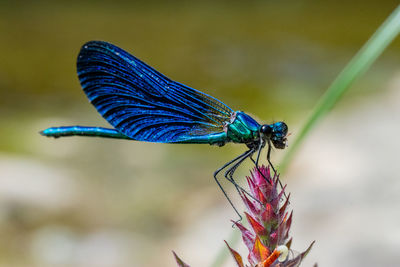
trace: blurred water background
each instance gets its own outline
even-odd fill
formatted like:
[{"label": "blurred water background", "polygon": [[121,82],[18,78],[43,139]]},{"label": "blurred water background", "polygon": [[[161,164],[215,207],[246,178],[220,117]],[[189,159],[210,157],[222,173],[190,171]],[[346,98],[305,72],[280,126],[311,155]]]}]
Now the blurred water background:
[{"label": "blurred water background", "polygon": [[[104,40],[120,46],[173,79],[215,96],[236,110],[243,110],[268,123],[279,120],[287,121],[294,139],[296,131],[329,84],[348,61],[397,5],[399,1],[266,1],[12,1],[0,0],[0,208],[0,266],[176,266],[170,250],[174,250],[187,262],[194,266],[209,266],[232,231],[230,219],[237,218],[213,180],[212,175],[215,169],[244,150],[243,146],[228,145],[222,148],[197,145],[166,145],[91,138],[66,138],[57,140],[41,137],[37,132],[49,126],[70,125],[108,126],[87,100],[79,85],[75,68],[76,58],[82,44],[90,40]],[[322,266],[398,266],[400,243],[400,193],[398,154],[399,149],[400,63],[400,41],[396,40],[364,77],[356,83],[330,115],[307,140],[283,179],[289,184],[295,214],[293,225],[294,248],[301,251],[314,239],[317,243],[303,266],[310,266],[317,261]],[[273,161],[277,163],[285,151],[273,151]],[[247,164],[237,172],[238,176],[246,175],[251,164]],[[233,266],[231,259],[225,266]]]}]

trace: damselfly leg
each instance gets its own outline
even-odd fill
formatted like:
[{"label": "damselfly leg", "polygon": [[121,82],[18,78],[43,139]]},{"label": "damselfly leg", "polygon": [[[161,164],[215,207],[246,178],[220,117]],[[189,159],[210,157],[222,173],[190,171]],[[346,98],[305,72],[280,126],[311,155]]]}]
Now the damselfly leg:
[{"label": "damselfly leg", "polygon": [[[250,156],[250,158],[255,165],[255,166],[258,171],[267,181],[267,182],[271,183],[262,173],[259,169],[258,164],[259,159],[261,151],[263,147],[263,146],[260,145],[258,151],[256,161]],[[270,159],[271,152],[272,146],[270,142],[271,141],[268,141],[267,160],[270,166],[274,173],[274,176],[278,175],[277,174],[275,169]],[[282,183],[278,176],[278,182],[280,186],[282,189],[284,188]],[[288,196],[286,194],[286,192],[284,192],[284,195],[287,200]]]},{"label": "damselfly leg", "polygon": [[246,190],[238,184],[236,182],[233,177],[234,173],[239,166],[241,165],[244,160],[251,156],[254,152],[252,149],[248,151],[247,155],[246,155],[239,160],[230,167],[228,169],[225,173],[224,177],[234,185],[240,196],[242,192],[247,195],[252,199],[257,202],[259,202],[260,201],[253,196]]},{"label": "damselfly leg", "polygon": [[223,170],[229,167],[229,168],[225,174],[225,178],[234,185],[237,191],[241,190],[250,196],[254,199],[250,194],[239,185],[236,183],[234,179],[229,177],[228,174],[232,173],[232,177],[234,172],[237,168],[245,159],[249,157],[254,153],[254,149],[250,149],[245,152],[232,160],[228,162],[214,172],[214,178],[217,184],[232,207],[239,217],[238,221],[242,220],[242,217],[236,208],[224,189],[223,188],[219,180],[218,179],[218,174]]},{"label": "damselfly leg", "polygon": [[[257,170],[268,183],[271,184],[271,183],[270,179],[265,176],[261,171],[258,164],[260,156],[262,150],[265,146],[265,143],[260,142],[259,146],[258,147],[257,157],[255,161],[250,155],[250,158],[255,165],[255,166]],[[270,143],[268,143],[268,147],[271,148]],[[273,167],[269,160],[269,164],[271,165],[272,169]]]}]

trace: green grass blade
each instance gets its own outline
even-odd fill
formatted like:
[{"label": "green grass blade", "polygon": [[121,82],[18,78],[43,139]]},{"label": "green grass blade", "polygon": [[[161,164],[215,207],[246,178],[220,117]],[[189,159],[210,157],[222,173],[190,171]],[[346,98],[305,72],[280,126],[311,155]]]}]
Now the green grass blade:
[{"label": "green grass blade", "polygon": [[280,173],[284,173],[290,161],[301,144],[312,129],[317,123],[320,120],[331,110],[341,97],[350,87],[355,80],[365,73],[368,69],[400,32],[400,4],[391,14],[372,36],[358,52],[340,73],[318,102],[310,116],[302,127],[283,159],[279,167]]}]

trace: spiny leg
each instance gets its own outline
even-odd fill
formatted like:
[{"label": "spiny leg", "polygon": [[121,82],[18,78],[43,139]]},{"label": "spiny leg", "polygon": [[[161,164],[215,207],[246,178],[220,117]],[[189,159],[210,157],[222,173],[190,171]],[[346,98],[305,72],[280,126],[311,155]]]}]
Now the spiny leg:
[{"label": "spiny leg", "polygon": [[[265,146],[265,143],[260,143],[259,148],[258,146],[258,151],[256,161],[251,157],[250,158],[255,165],[256,168],[259,174],[261,174],[264,179],[270,184],[272,184],[272,183],[269,178],[268,178],[263,174],[259,168],[258,164],[262,148]],[[270,143],[268,143],[269,147],[270,150]]]},{"label": "spiny leg", "polygon": [[258,166],[258,164],[262,148],[265,146],[265,141],[260,141],[259,148],[258,146],[258,151],[256,161],[256,166]]},{"label": "spiny leg", "polygon": [[[254,150],[250,150],[249,152],[238,161],[231,166],[225,173],[224,177],[234,185],[240,197],[243,194],[245,194],[249,196],[250,198],[259,203],[262,204],[260,201],[253,196],[246,190],[238,184],[236,182],[233,177],[233,175],[236,170],[241,164],[242,162],[254,153]],[[238,222],[242,220],[242,218],[239,214],[239,218],[233,225],[233,226]]]},{"label": "spiny leg", "polygon": [[249,157],[254,153],[254,149],[250,149],[247,154],[232,166],[226,171],[224,177],[234,185],[240,196],[241,192],[241,191],[255,201],[260,202],[260,201],[253,196],[246,190],[238,184],[236,182],[233,177],[234,173],[239,166],[240,166],[243,161]]},{"label": "spiny leg", "polygon": [[[268,141],[268,145],[267,160],[269,163],[274,172],[274,176],[278,175],[277,174],[275,169],[272,164],[270,160],[271,150],[272,147],[270,141]],[[281,189],[285,189],[284,188],[281,181],[279,177],[277,178],[279,183],[279,184],[281,188]],[[287,196],[285,191],[283,192],[286,199],[289,197]]]},{"label": "spiny leg", "polygon": [[267,156],[267,160],[275,174],[276,176],[276,171],[270,159],[271,152],[272,146],[270,141],[268,141],[268,147]]},{"label": "spiny leg", "polygon": [[214,178],[217,184],[232,207],[239,217],[240,219],[238,220],[242,220],[242,216],[241,216],[231,200],[223,188],[219,181],[217,176],[222,170],[226,168],[230,165],[236,161],[240,159],[249,153],[249,151],[253,151],[250,149],[232,160],[228,162],[214,172]]},{"label": "spiny leg", "polygon": [[[255,160],[254,159],[250,157],[250,158],[255,165],[255,166],[258,171],[267,182],[271,184],[271,183],[270,179],[267,179],[267,178],[260,170],[257,165]],[[283,189],[283,186],[279,178],[278,177],[278,181],[281,188]],[[288,195],[287,197],[286,192],[284,192],[284,195],[287,200],[288,197]],[[275,169],[274,171],[275,175],[276,175]],[[289,203],[290,205],[290,202]]]},{"label": "spiny leg", "polygon": [[[259,149],[258,150],[256,162],[251,156],[250,158],[255,165],[255,166],[258,171],[263,177],[265,180],[271,184],[271,182],[260,170],[258,166],[258,163],[261,151],[264,146],[260,143]],[[271,144],[269,140],[268,142],[267,161],[274,172],[274,176],[278,175],[277,174],[275,169],[270,159],[272,145],[271,147]],[[278,181],[281,188],[283,189],[283,186],[281,181],[278,177]],[[288,196],[286,194],[286,192],[284,192],[284,195],[287,200]]]}]

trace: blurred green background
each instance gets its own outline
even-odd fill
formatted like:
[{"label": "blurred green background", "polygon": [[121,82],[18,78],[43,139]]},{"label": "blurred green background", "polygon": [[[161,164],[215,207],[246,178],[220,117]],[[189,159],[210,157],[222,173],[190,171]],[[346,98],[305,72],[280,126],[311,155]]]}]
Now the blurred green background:
[{"label": "blurred green background", "polygon": [[[235,219],[235,215],[213,181],[212,174],[216,168],[243,151],[245,147],[229,145],[222,148],[197,145],[169,145],[84,138],[47,139],[38,135],[39,131],[50,126],[73,125],[108,126],[89,103],[78,82],[75,65],[77,55],[82,44],[90,40],[104,40],[120,46],[171,78],[217,97],[234,109],[249,112],[262,122],[286,120],[293,136],[320,96],[348,61],[397,5],[398,1],[144,1],[1,1],[0,6],[0,188],[0,266],[175,266],[169,250],[176,249],[181,257],[194,266],[205,266],[211,262],[231,230],[229,219]],[[396,40],[366,75],[346,94],[337,109],[339,119],[329,129],[345,140],[340,120],[358,109],[359,103],[372,102],[391,92],[387,83],[399,75],[400,41]],[[323,260],[320,254],[315,256],[322,266],[334,266],[339,262]],[[289,185],[301,169],[289,169]],[[273,161],[277,163],[285,151],[275,151]],[[314,146],[324,147],[325,138],[321,137]],[[237,174],[244,175],[248,173],[245,166]],[[211,239],[199,239],[199,232]],[[297,220],[302,220],[302,213],[296,212]],[[309,234],[310,241],[318,238]],[[218,217],[222,210],[226,216]]]}]

